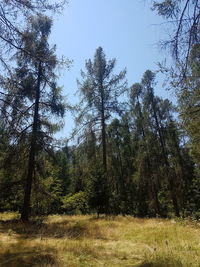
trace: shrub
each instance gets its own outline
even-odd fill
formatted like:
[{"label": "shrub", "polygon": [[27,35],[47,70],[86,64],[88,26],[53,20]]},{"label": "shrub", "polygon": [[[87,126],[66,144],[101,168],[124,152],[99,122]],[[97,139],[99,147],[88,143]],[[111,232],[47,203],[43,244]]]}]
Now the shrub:
[{"label": "shrub", "polygon": [[84,192],[81,191],[72,195],[70,194],[64,197],[63,197],[62,201],[63,203],[62,207],[65,212],[69,214],[76,214],[80,213],[84,214],[88,212],[88,205],[87,194]]}]

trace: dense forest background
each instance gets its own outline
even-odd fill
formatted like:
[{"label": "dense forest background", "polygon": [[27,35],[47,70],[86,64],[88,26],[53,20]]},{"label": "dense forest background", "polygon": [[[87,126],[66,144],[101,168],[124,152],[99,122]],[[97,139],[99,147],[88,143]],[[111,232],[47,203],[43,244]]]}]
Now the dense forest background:
[{"label": "dense forest background", "polygon": [[[28,220],[29,216],[56,213],[79,214],[93,213],[102,214],[118,214],[138,216],[155,216],[166,217],[179,216],[200,218],[200,89],[199,85],[200,55],[199,31],[200,5],[198,0],[184,0],[180,1],[166,0],[152,2],[152,9],[159,15],[164,17],[171,26],[170,39],[161,44],[173,55],[174,65],[167,67],[160,64],[160,71],[166,74],[171,87],[177,98],[177,105],[156,95],[154,91],[156,83],[156,73],[146,69],[141,80],[130,87],[127,86],[126,69],[118,73],[115,71],[116,59],[107,59],[102,47],[97,48],[92,59],[87,60],[78,80],[79,104],[72,106],[66,102],[57,83],[58,77],[56,72],[58,68],[68,68],[69,60],[59,60],[56,56],[55,46],[50,46],[48,42],[52,25],[51,15],[61,11],[65,3],[51,4],[47,1],[11,1],[1,0],[0,5],[0,38],[1,46],[0,59],[1,63],[0,92],[0,211],[20,211],[23,222]],[[66,110],[70,110],[74,116],[76,126],[72,135],[78,142],[62,143],[55,139],[55,133],[61,129]]]}]

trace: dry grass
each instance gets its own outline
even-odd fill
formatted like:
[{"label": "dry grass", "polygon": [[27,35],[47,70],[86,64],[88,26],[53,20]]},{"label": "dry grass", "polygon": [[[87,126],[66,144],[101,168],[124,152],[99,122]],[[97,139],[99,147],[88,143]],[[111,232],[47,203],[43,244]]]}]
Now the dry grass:
[{"label": "dry grass", "polygon": [[106,217],[98,219],[92,216],[49,216],[45,218],[37,220],[28,224],[22,224],[18,219],[18,215],[13,213],[0,214],[0,266],[18,267],[29,266],[47,267],[48,266],[84,267],[98,267],[102,266],[111,267],[153,267],[172,266],[177,267],[181,266],[200,267],[200,224],[186,221],[178,222],[172,220],[150,219],[140,219],[129,217]]}]

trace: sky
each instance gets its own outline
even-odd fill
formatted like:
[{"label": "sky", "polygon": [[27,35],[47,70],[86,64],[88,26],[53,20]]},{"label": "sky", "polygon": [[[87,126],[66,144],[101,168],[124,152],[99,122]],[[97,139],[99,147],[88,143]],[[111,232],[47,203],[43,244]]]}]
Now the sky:
[{"label": "sky", "polygon": [[[158,44],[159,41],[166,38],[166,34],[163,30],[162,24],[163,20],[150,9],[152,0],[69,0],[62,14],[58,15],[54,19],[54,25],[52,30],[51,43],[56,44],[58,57],[64,56],[73,61],[70,69],[64,69],[61,73],[58,83],[63,87],[63,93],[67,98],[69,102],[74,103],[78,102],[78,98],[74,96],[77,89],[77,79],[80,79],[80,70],[85,68],[85,60],[93,57],[96,49],[101,45],[106,55],[107,59],[116,58],[117,62],[115,73],[117,73],[125,68],[127,69],[127,78],[129,87],[136,82],[140,82],[143,74],[147,69],[154,71],[158,69],[157,63],[163,61],[167,54],[160,50]],[[73,127],[73,121],[71,116],[67,114],[65,120],[65,126],[59,135],[63,137],[68,136]],[[158,84],[155,91],[159,95],[163,97],[171,97],[169,92],[162,88],[162,77],[158,74]]]}]

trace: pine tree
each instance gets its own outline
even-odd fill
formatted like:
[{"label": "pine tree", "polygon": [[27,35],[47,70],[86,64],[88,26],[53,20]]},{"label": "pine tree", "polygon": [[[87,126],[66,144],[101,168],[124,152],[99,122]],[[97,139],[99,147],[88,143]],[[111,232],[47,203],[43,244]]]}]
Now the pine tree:
[{"label": "pine tree", "polygon": [[[84,125],[90,123],[93,128],[98,130],[100,129],[101,135],[102,153],[102,157],[103,167],[106,174],[107,171],[107,156],[106,133],[106,123],[111,117],[113,113],[120,112],[120,106],[118,101],[118,97],[123,93],[126,87],[126,83],[125,78],[126,71],[121,71],[118,75],[114,75],[113,72],[116,62],[116,60],[114,59],[107,61],[104,53],[102,48],[100,46],[96,51],[93,62],[89,59],[86,63],[86,72],[82,72],[81,74],[83,81],[79,83],[79,90],[82,97],[80,104],[80,110],[79,115],[76,120],[78,124]],[[100,125],[99,129],[96,127]]]},{"label": "pine tree", "polygon": [[[11,115],[11,126],[13,133],[13,138],[15,137],[18,142],[24,142],[25,139],[28,140],[28,158],[25,187],[24,203],[22,208],[21,217],[23,221],[27,221],[30,213],[30,202],[32,182],[35,175],[36,159],[39,151],[48,150],[48,146],[52,141],[52,134],[60,128],[59,124],[53,123],[54,119],[48,120],[49,116],[62,117],[64,114],[65,107],[60,93],[61,89],[57,86],[56,81],[55,69],[58,63],[58,61],[55,55],[55,47],[50,47],[48,43],[48,38],[50,34],[52,22],[48,17],[39,15],[41,16],[31,17],[28,22],[26,31],[22,34],[21,45],[24,48],[16,53],[17,66],[10,79],[5,82],[5,86],[10,87],[7,97],[9,105],[4,107]],[[29,53],[24,52],[25,50]]]}]

